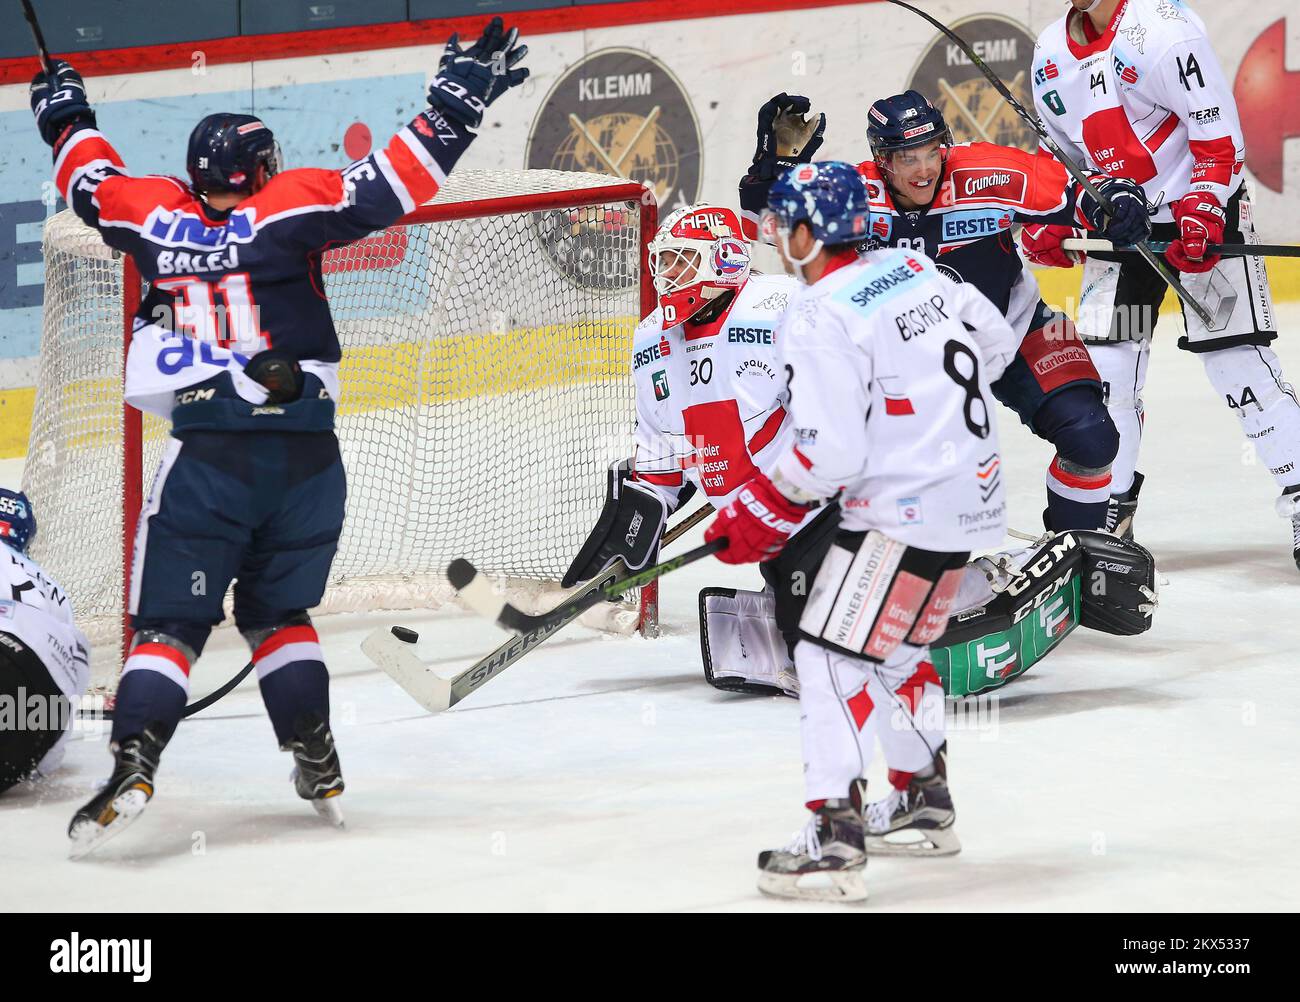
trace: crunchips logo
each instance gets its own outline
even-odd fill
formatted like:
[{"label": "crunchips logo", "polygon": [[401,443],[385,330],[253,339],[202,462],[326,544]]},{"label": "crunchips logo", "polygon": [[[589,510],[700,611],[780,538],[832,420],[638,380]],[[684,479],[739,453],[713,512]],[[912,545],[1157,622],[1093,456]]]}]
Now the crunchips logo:
[{"label": "crunchips logo", "polygon": [[963,168],[952,171],[954,191],[964,196],[981,196],[987,199],[997,199],[1018,202],[1023,201],[1027,186],[1027,175],[1023,172],[1010,169]]}]

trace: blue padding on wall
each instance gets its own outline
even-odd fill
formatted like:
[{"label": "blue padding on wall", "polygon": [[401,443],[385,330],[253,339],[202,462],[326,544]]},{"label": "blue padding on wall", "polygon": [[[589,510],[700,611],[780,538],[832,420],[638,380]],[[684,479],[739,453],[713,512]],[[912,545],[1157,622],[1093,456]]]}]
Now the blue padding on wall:
[{"label": "blue padding on wall", "polygon": [[241,12],[241,32],[246,35],[309,30],[406,21],[408,14],[408,0],[240,0]]},{"label": "blue padding on wall", "polygon": [[[47,45],[52,52],[74,53],[80,51],[193,41],[239,35],[239,0],[207,0],[193,4],[167,0],[58,0],[36,4],[37,14]],[[0,58],[34,55],[35,45],[19,4],[11,0],[0,5]]]}]

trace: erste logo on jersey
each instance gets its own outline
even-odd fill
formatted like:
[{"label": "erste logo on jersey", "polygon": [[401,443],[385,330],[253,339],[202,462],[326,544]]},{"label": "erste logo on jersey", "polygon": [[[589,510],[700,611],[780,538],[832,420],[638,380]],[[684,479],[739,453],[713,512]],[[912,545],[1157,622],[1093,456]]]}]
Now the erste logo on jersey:
[{"label": "erste logo on jersey", "polygon": [[1113,56],[1114,67],[1117,77],[1124,83],[1131,85],[1137,84],[1139,79],[1139,73],[1134,65],[1126,61],[1116,52]]},{"label": "erste logo on jersey", "polygon": [[944,243],[966,241],[996,235],[1010,227],[1012,223],[1011,214],[1003,210],[991,209],[951,212],[944,217],[942,235]]},{"label": "erste logo on jersey", "polygon": [[634,371],[645,365],[671,355],[671,345],[666,336],[660,338],[659,342],[634,353],[633,366]]}]

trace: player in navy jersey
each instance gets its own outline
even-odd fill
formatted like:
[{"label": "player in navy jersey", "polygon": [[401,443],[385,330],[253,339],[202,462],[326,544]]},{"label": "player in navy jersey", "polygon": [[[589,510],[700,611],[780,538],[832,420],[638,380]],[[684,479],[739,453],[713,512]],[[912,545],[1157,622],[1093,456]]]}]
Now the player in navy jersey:
[{"label": "player in navy jersey", "polygon": [[130,254],[149,287],[134,320],[126,377],[127,403],[172,420],[172,433],[139,521],[132,563],[129,606],[135,636],[119,683],[111,741],[116,764],[110,781],[75,814],[69,829],[74,855],[82,855],[137,817],[153,794],[155,769],[187,703],[189,673],[211,630],[223,618],[222,599],[233,578],[235,623],[248,643],[279,746],[293,754],[295,788],[327,821],[342,824],[337,797],[345,788],[329,722],[328,674],[308,610],[321,602],[344,517],[345,478],[334,428],[340,348],[322,283],[322,254],[388,226],[433,196],[473,139],[488,104],[527,77],[516,32],[494,17],[475,44],[462,51],[456,35],[449,40],[428,93],[428,105],[385,146],[344,169],[282,169],[279,148],[268,125],[249,115],[225,113],[204,117],[190,136],[187,158],[190,182],[158,175],[132,176],[97,125],[79,74],[62,61],[31,83],[32,106],[42,138],[53,148],[55,183],[74,212],[116,250]]},{"label": "player in navy jersey", "polygon": [[[1127,239],[1140,239],[1150,230],[1138,185],[1097,175],[1095,179],[1123,211],[1109,220],[1060,164],[1016,148],[985,143],[955,144],[939,109],[916,90],[875,101],[867,115],[867,133],[873,157],[859,164],[874,210],[872,238],[863,247],[895,246],[927,254],[953,280],[972,284],[999,309],[1022,340],[1016,357],[992,393],[1040,437],[1057,447],[1047,473],[1046,528],[1055,531],[1102,528],[1110,495],[1110,469],[1120,437],[1104,405],[1101,380],[1068,319],[1042,302],[1036,281],[1023,265],[1012,238],[1013,223],[1089,225]],[[820,144],[825,116],[818,116],[802,137],[797,126],[809,109],[808,98],[779,94],[759,112],[759,147],[750,170],[739,186],[749,237],[758,235],[754,224],[778,168],[809,160]]]}]

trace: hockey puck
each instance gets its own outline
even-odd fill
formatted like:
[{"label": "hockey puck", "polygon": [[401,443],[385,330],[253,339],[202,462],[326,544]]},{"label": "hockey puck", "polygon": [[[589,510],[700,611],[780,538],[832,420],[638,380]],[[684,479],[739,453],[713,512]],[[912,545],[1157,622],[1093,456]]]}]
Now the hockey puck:
[{"label": "hockey puck", "polygon": [[393,626],[391,630],[392,635],[397,639],[405,643],[414,644],[418,642],[418,635],[417,631],[401,626]]}]

